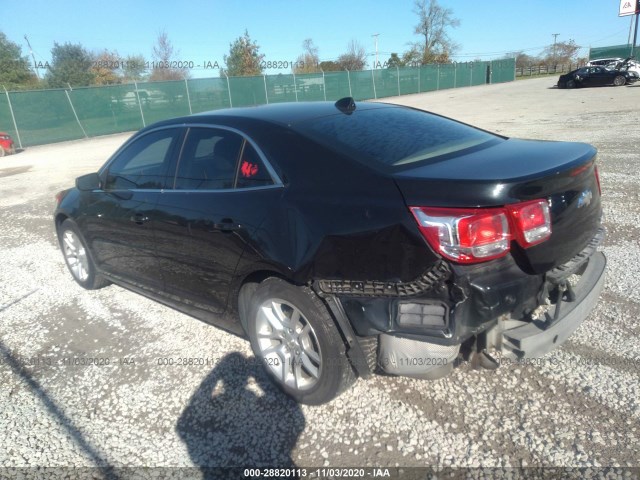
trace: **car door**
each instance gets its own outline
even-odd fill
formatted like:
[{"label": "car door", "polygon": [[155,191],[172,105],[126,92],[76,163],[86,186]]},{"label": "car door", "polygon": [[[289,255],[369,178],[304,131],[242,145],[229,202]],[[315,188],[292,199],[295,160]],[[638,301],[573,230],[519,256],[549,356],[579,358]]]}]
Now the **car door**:
[{"label": "car door", "polygon": [[[178,164],[173,188],[167,189],[160,195],[158,203],[157,244],[158,255],[166,280],[166,291],[168,295],[190,306],[216,314],[222,313],[226,307],[229,290],[239,259],[271,204],[280,193],[281,183],[256,149],[238,132],[222,128],[192,127],[188,131]],[[231,324],[225,325],[223,318],[217,317],[213,322],[233,330],[238,326]]]},{"label": "car door", "polygon": [[590,68],[590,73],[591,81],[590,85],[595,86],[600,86],[607,85],[611,83],[613,78],[610,72],[603,67],[598,66]]},{"label": "car door", "polygon": [[592,71],[593,73],[593,67],[589,67],[578,70],[576,74],[576,79],[580,79],[579,80],[582,86],[588,87],[594,85],[593,80]]},{"label": "car door", "polygon": [[100,173],[102,188],[91,193],[84,225],[86,236],[98,267],[109,274],[139,287],[161,291],[164,283],[155,252],[154,226],[155,222],[155,207],[183,132],[181,128],[162,128],[140,136],[124,147]]}]

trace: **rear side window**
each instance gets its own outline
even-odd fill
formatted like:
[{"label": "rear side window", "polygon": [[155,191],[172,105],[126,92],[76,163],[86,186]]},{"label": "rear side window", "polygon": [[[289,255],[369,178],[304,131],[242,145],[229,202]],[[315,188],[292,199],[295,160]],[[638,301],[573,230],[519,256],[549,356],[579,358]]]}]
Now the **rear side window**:
[{"label": "rear side window", "polygon": [[240,135],[225,130],[209,128],[190,128],[187,135],[178,167],[175,182],[175,189],[210,190],[228,189],[233,188],[237,163],[243,141]]},{"label": "rear side window", "polygon": [[122,151],[109,166],[107,175],[105,188],[109,190],[138,189],[158,189],[163,188],[167,168],[170,161],[174,143],[179,135],[179,129],[162,129],[145,135],[135,140]]},{"label": "rear side window", "polygon": [[392,168],[432,159],[444,155],[498,141],[500,137],[439,116],[407,108],[384,107],[355,111],[351,115],[337,114],[305,121],[293,126],[297,131],[329,147],[346,153],[357,159],[367,159],[383,167]]},{"label": "rear side window", "polygon": [[246,188],[267,186],[273,184],[273,180],[260,157],[254,148],[246,141],[239,164],[237,183],[237,188]]}]

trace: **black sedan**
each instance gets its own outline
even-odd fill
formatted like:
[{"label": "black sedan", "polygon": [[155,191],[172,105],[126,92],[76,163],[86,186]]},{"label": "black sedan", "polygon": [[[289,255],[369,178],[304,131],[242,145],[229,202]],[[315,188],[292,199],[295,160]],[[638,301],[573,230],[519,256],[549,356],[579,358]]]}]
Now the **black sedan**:
[{"label": "black sedan", "polygon": [[592,66],[590,67],[583,67],[560,76],[557,85],[560,88],[571,88],[601,86],[621,86],[635,83],[639,78],[637,73],[624,70],[625,69],[608,69],[602,66]]},{"label": "black sedan", "polygon": [[[564,342],[594,307],[603,284],[605,257],[596,249],[602,238],[600,190],[593,146],[585,144],[507,139],[434,114],[395,105],[356,102],[347,97],[337,102],[283,104],[212,112],[160,122],[141,130],[123,145],[98,172],[77,178],[75,187],[58,193],[54,218],[58,239],[71,274],[82,287],[95,290],[113,282],[249,339],[256,356],[274,381],[298,401],[315,404],[331,400],[355,380],[377,372],[434,379],[447,374],[462,360],[487,368],[497,367],[492,350],[517,359],[540,356]],[[203,356],[213,353],[203,344]]]}]

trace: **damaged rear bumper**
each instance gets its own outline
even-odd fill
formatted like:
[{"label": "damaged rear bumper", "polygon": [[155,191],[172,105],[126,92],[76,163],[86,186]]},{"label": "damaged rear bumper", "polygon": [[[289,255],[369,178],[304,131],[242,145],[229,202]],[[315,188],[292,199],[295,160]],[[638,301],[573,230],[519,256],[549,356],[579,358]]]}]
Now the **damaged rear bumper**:
[{"label": "damaged rear bumper", "polygon": [[[575,299],[570,302],[561,299],[545,313],[543,318],[512,328],[504,328],[509,326],[508,322],[497,327],[501,329],[502,338],[501,345],[503,355],[516,359],[529,358],[536,358],[544,355],[561,344],[578,328],[595,306],[604,285],[605,276],[606,258],[601,252],[595,252],[590,258],[587,266],[578,284],[573,288]],[[556,309],[560,309],[560,314],[556,317]]]},{"label": "damaged rear bumper", "polygon": [[[368,290],[365,282],[347,290],[344,284],[339,285],[341,291],[327,291],[323,284],[317,290],[329,305],[347,342],[347,354],[360,375],[366,376],[377,367],[391,374],[424,378],[438,378],[449,373],[460,356],[473,362],[479,353],[496,350],[511,359],[537,358],[556,348],[569,338],[595,307],[604,284],[606,257],[596,249],[604,237],[604,230],[600,229],[589,244],[569,261],[543,274],[526,275],[509,256],[486,265],[458,268],[450,273],[442,266],[435,268],[419,285],[419,292],[389,288]],[[361,339],[377,339],[377,352],[360,348]],[[535,319],[533,313],[544,302],[551,302],[546,312]],[[569,281],[579,277],[577,282]]]}]

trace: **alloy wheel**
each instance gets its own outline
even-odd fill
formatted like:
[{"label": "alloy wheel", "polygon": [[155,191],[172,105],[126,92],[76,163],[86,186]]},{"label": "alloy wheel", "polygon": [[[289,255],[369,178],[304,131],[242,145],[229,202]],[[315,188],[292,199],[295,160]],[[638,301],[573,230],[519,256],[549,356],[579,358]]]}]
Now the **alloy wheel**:
[{"label": "alloy wheel", "polygon": [[72,230],[65,230],[62,239],[64,255],[72,273],[76,279],[82,282],[86,281],[89,276],[89,264],[86,250],[79,237]]},{"label": "alloy wheel", "polygon": [[279,381],[291,388],[302,391],[311,389],[317,382],[320,377],[322,368],[322,356],[316,334],[312,326],[299,309],[293,305],[281,299],[268,299],[261,304],[258,310],[255,324],[258,347],[264,362]]}]

